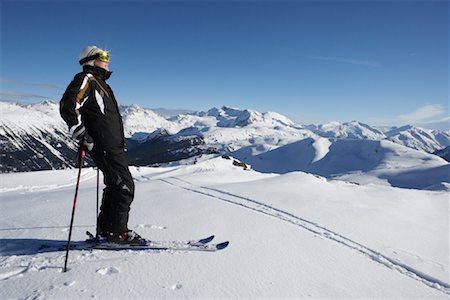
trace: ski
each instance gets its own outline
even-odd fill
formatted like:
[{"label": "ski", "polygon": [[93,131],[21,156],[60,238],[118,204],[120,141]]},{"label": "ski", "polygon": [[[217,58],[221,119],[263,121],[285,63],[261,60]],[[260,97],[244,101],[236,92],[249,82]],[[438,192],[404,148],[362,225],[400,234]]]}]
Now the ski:
[{"label": "ski", "polygon": [[125,245],[106,243],[97,243],[80,248],[76,247],[75,249],[88,249],[118,251],[124,250],[139,251],[194,251],[198,251],[213,252],[224,249],[229,245],[228,241],[216,244],[207,243],[209,244],[202,244],[192,245],[188,244],[172,245],[164,246],[150,243],[145,245],[136,245],[138,246]]},{"label": "ski", "polygon": [[177,251],[208,251],[212,252],[224,249],[228,246],[229,242],[228,241],[215,244],[210,243],[214,238],[214,234],[205,238],[195,240],[183,241],[160,241],[146,240],[144,245],[122,245],[113,243],[109,243],[103,238],[98,239],[91,233],[87,230],[86,234],[90,237],[86,241],[86,248],[101,250],[144,250]]},{"label": "ski", "polygon": [[[161,241],[145,240],[145,243],[141,245],[133,245],[110,243],[103,238],[97,238],[87,230],[88,239],[84,241],[75,241],[70,245],[70,250],[106,250],[117,251],[122,250],[145,251],[199,251],[212,252],[224,249],[229,245],[228,241],[217,243],[210,243],[214,238],[214,234],[205,238],[185,241]],[[46,244],[40,246],[39,250],[46,250],[54,248],[63,251],[67,250],[66,246],[59,246],[57,247]]]},{"label": "ski", "polygon": [[[183,241],[166,241],[148,240],[147,238],[145,244],[140,246],[146,246],[150,245],[154,247],[160,246],[161,247],[169,247],[192,246],[201,246],[211,242],[214,238],[216,236],[212,235],[205,238],[193,240]],[[93,234],[88,231],[85,231],[89,238],[85,241],[88,243],[99,244],[103,244],[107,243],[105,239],[101,238],[97,239]]]}]

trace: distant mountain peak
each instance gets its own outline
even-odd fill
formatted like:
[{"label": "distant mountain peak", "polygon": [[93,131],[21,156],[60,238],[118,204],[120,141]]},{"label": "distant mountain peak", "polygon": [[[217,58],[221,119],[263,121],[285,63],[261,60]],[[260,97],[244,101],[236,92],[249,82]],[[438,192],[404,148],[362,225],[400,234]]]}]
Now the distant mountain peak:
[{"label": "distant mountain peak", "polygon": [[214,107],[208,110],[206,114],[206,115],[216,117],[236,117],[242,113],[243,111],[239,109],[235,108],[227,107],[228,106],[223,106],[220,108]]},{"label": "distant mountain peak", "polygon": [[309,125],[307,128],[314,131],[318,135],[329,138],[336,138],[341,139],[345,138],[350,139],[370,139],[377,140],[385,138],[384,133],[380,130],[358,121],[345,122],[343,123],[334,121],[325,124],[319,125]]},{"label": "distant mountain peak", "polygon": [[225,106],[220,107],[222,108],[217,108],[215,107],[211,109],[205,114],[200,113],[199,116],[204,116],[204,115],[217,118],[218,121],[217,124],[218,127],[245,127],[254,124],[272,126],[282,125],[287,126],[291,126],[295,124],[287,117],[275,112],[266,112],[262,113],[251,109],[244,109],[242,110]]},{"label": "distant mountain peak", "polygon": [[[401,145],[431,153],[450,145],[450,131],[432,131],[408,125],[397,128],[391,128],[384,132],[376,128],[358,121],[344,122],[330,122],[326,124],[303,126],[297,125],[285,116],[275,112],[260,112],[250,109],[238,109],[227,106],[215,107],[205,112],[184,113],[168,118],[163,117],[152,110],[135,105],[119,106],[123,120],[125,137],[129,138],[129,144],[155,137],[172,138],[177,142],[177,146],[188,145],[194,154],[209,151],[225,153],[240,151],[242,157],[249,157],[310,137],[319,136],[331,141],[340,139],[367,140],[388,140]],[[2,116],[0,120],[0,138],[5,152],[3,169],[24,171],[38,169],[44,166],[57,168],[67,166],[67,161],[73,160],[73,151],[77,147],[69,134],[67,126],[59,115],[59,103],[47,100],[33,104],[23,104],[0,101]],[[195,146],[190,144],[189,139],[194,141]],[[149,154],[142,152],[144,156]]]}]

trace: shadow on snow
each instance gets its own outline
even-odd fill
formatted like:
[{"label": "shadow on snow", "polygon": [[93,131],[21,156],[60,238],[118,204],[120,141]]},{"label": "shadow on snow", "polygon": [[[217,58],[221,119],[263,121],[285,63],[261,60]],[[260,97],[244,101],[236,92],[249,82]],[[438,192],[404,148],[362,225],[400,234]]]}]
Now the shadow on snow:
[{"label": "shadow on snow", "polygon": [[[16,256],[33,255],[41,253],[60,252],[66,250],[67,240],[34,239],[30,238],[28,239],[0,239],[0,255],[5,256],[10,256],[14,255]],[[81,247],[86,245],[85,241],[71,241],[71,247]]]}]

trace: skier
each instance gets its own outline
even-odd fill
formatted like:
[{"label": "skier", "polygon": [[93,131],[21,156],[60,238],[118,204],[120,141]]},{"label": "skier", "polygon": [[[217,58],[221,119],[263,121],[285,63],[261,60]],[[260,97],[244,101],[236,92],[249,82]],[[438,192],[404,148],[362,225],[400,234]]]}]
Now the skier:
[{"label": "skier", "polygon": [[60,114],[69,127],[72,137],[87,149],[89,154],[99,169],[103,172],[105,185],[100,212],[98,219],[98,226],[97,231],[100,236],[106,238],[109,243],[136,245],[141,245],[146,242],[142,237],[127,227],[130,207],[134,197],[134,183],[124,154],[125,140],[122,120],[116,100],[112,90],[106,82],[112,74],[109,70],[110,57],[108,52],[101,49],[96,46],[89,46],[81,51],[79,63],[82,67],[83,71],[75,75],[74,79],[68,86],[60,102]]}]

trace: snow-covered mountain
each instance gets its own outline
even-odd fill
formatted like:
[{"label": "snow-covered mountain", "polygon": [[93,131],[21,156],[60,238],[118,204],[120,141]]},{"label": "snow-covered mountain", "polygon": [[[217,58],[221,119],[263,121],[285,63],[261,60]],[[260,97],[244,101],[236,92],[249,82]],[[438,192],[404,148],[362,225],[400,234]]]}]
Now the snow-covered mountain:
[{"label": "snow-covered mountain", "polygon": [[355,121],[343,123],[337,122],[332,122],[321,125],[310,125],[306,127],[319,135],[323,137],[341,139],[363,139],[380,140],[386,137],[382,131],[363,123]]},{"label": "snow-covered mountain", "polygon": [[321,125],[309,125],[305,127],[322,137],[338,139],[350,139],[389,140],[395,143],[399,144],[418,150],[422,150],[429,153],[442,149],[450,145],[450,130],[445,131],[431,130],[421,128],[408,125],[400,127],[390,127],[383,129],[375,127],[357,121],[347,122],[348,123],[332,122]]},{"label": "snow-covered mountain", "polygon": [[447,161],[450,162],[450,146],[449,146],[445,148],[437,151],[432,154],[434,154],[441,157]]},{"label": "snow-covered mountain", "polygon": [[397,128],[393,128],[386,132],[385,133],[387,139],[396,143],[404,145],[411,148],[419,150],[423,150],[427,152],[432,153],[437,150],[440,150],[446,147],[450,146],[450,131],[445,131],[429,130],[412,126],[410,125]]},{"label": "snow-covered mountain", "polygon": [[246,109],[242,110],[231,108],[225,106],[219,109],[217,108],[210,109],[207,113],[202,112],[197,114],[201,117],[206,116],[214,117],[218,121],[216,124],[217,127],[245,127],[251,125],[255,125],[259,124],[263,126],[269,126],[273,127],[282,126],[293,126],[295,125],[291,120],[284,116],[274,112],[270,112],[262,113],[252,110]]},{"label": "snow-covered mountain", "polygon": [[174,134],[181,129],[175,122],[171,122],[166,119],[153,111],[149,109],[142,108],[136,105],[126,106],[120,105],[120,112],[123,118],[124,130],[126,138],[141,139],[148,134],[158,130],[162,128],[170,134]]},{"label": "snow-covered mountain", "polygon": [[[207,112],[180,115],[167,119],[148,109],[133,105],[120,107],[124,122],[124,127],[128,148],[127,156],[131,162],[148,164],[181,159],[194,155],[205,153],[223,153],[252,145],[263,150],[284,145],[299,139],[312,135],[310,131],[297,127],[285,117],[275,113],[260,113],[255,111],[245,110],[241,111],[224,107],[219,109],[215,108]],[[0,102],[2,115],[0,126],[0,139],[3,149],[1,165],[2,172],[65,168],[74,165],[74,159],[76,155],[76,145],[68,134],[67,127],[59,115],[59,108],[57,103],[46,101],[42,103],[25,105],[7,102]]]},{"label": "snow-covered mountain", "polygon": [[[182,114],[165,119],[151,110],[132,105],[120,107],[124,122],[125,134],[127,138],[128,158],[133,164],[143,165],[166,162],[206,153],[228,154],[232,153],[244,161],[260,154],[309,138],[325,137],[331,142],[335,140],[389,140],[395,143],[430,152],[450,146],[450,131],[432,131],[409,126],[395,129],[384,132],[374,127],[358,122],[340,123],[334,122],[322,125],[314,125],[304,126],[296,124],[284,116],[274,112],[261,113],[250,109],[242,110],[228,107],[214,108],[204,112]],[[66,125],[60,117],[57,103],[46,101],[41,103],[25,105],[0,101],[2,116],[0,123],[0,139],[3,151],[1,165],[2,172],[65,168],[74,165],[76,146],[68,134]]]},{"label": "snow-covered mountain", "polygon": [[180,135],[189,134],[195,134],[201,136],[204,140],[206,145],[216,148],[221,152],[234,151],[246,147],[254,148],[256,151],[263,152],[292,142],[301,139],[315,135],[311,131],[293,123],[290,119],[279,114],[272,112],[261,113],[253,110],[241,110],[225,107],[220,108],[214,108],[206,112],[199,112],[195,114],[185,115],[180,115],[172,120],[182,124],[186,128],[179,132]]},{"label": "snow-covered mountain", "polygon": [[[321,138],[308,138],[246,159],[245,161],[251,165],[253,169],[261,172],[282,174],[297,171],[302,171],[330,178],[345,180],[363,184],[368,182],[406,188],[450,190],[450,164],[438,156],[409,148],[386,140],[353,140],[349,139],[333,140]],[[241,158],[238,152],[234,157]]]},{"label": "snow-covered mountain", "polygon": [[76,145],[68,133],[67,127],[60,117],[58,104],[50,101],[45,101],[41,103],[24,105],[13,103],[0,101],[0,112],[1,116],[0,125],[0,141],[2,149],[0,165],[1,172],[38,170],[41,169],[57,169],[69,167],[75,163],[75,151]]}]

